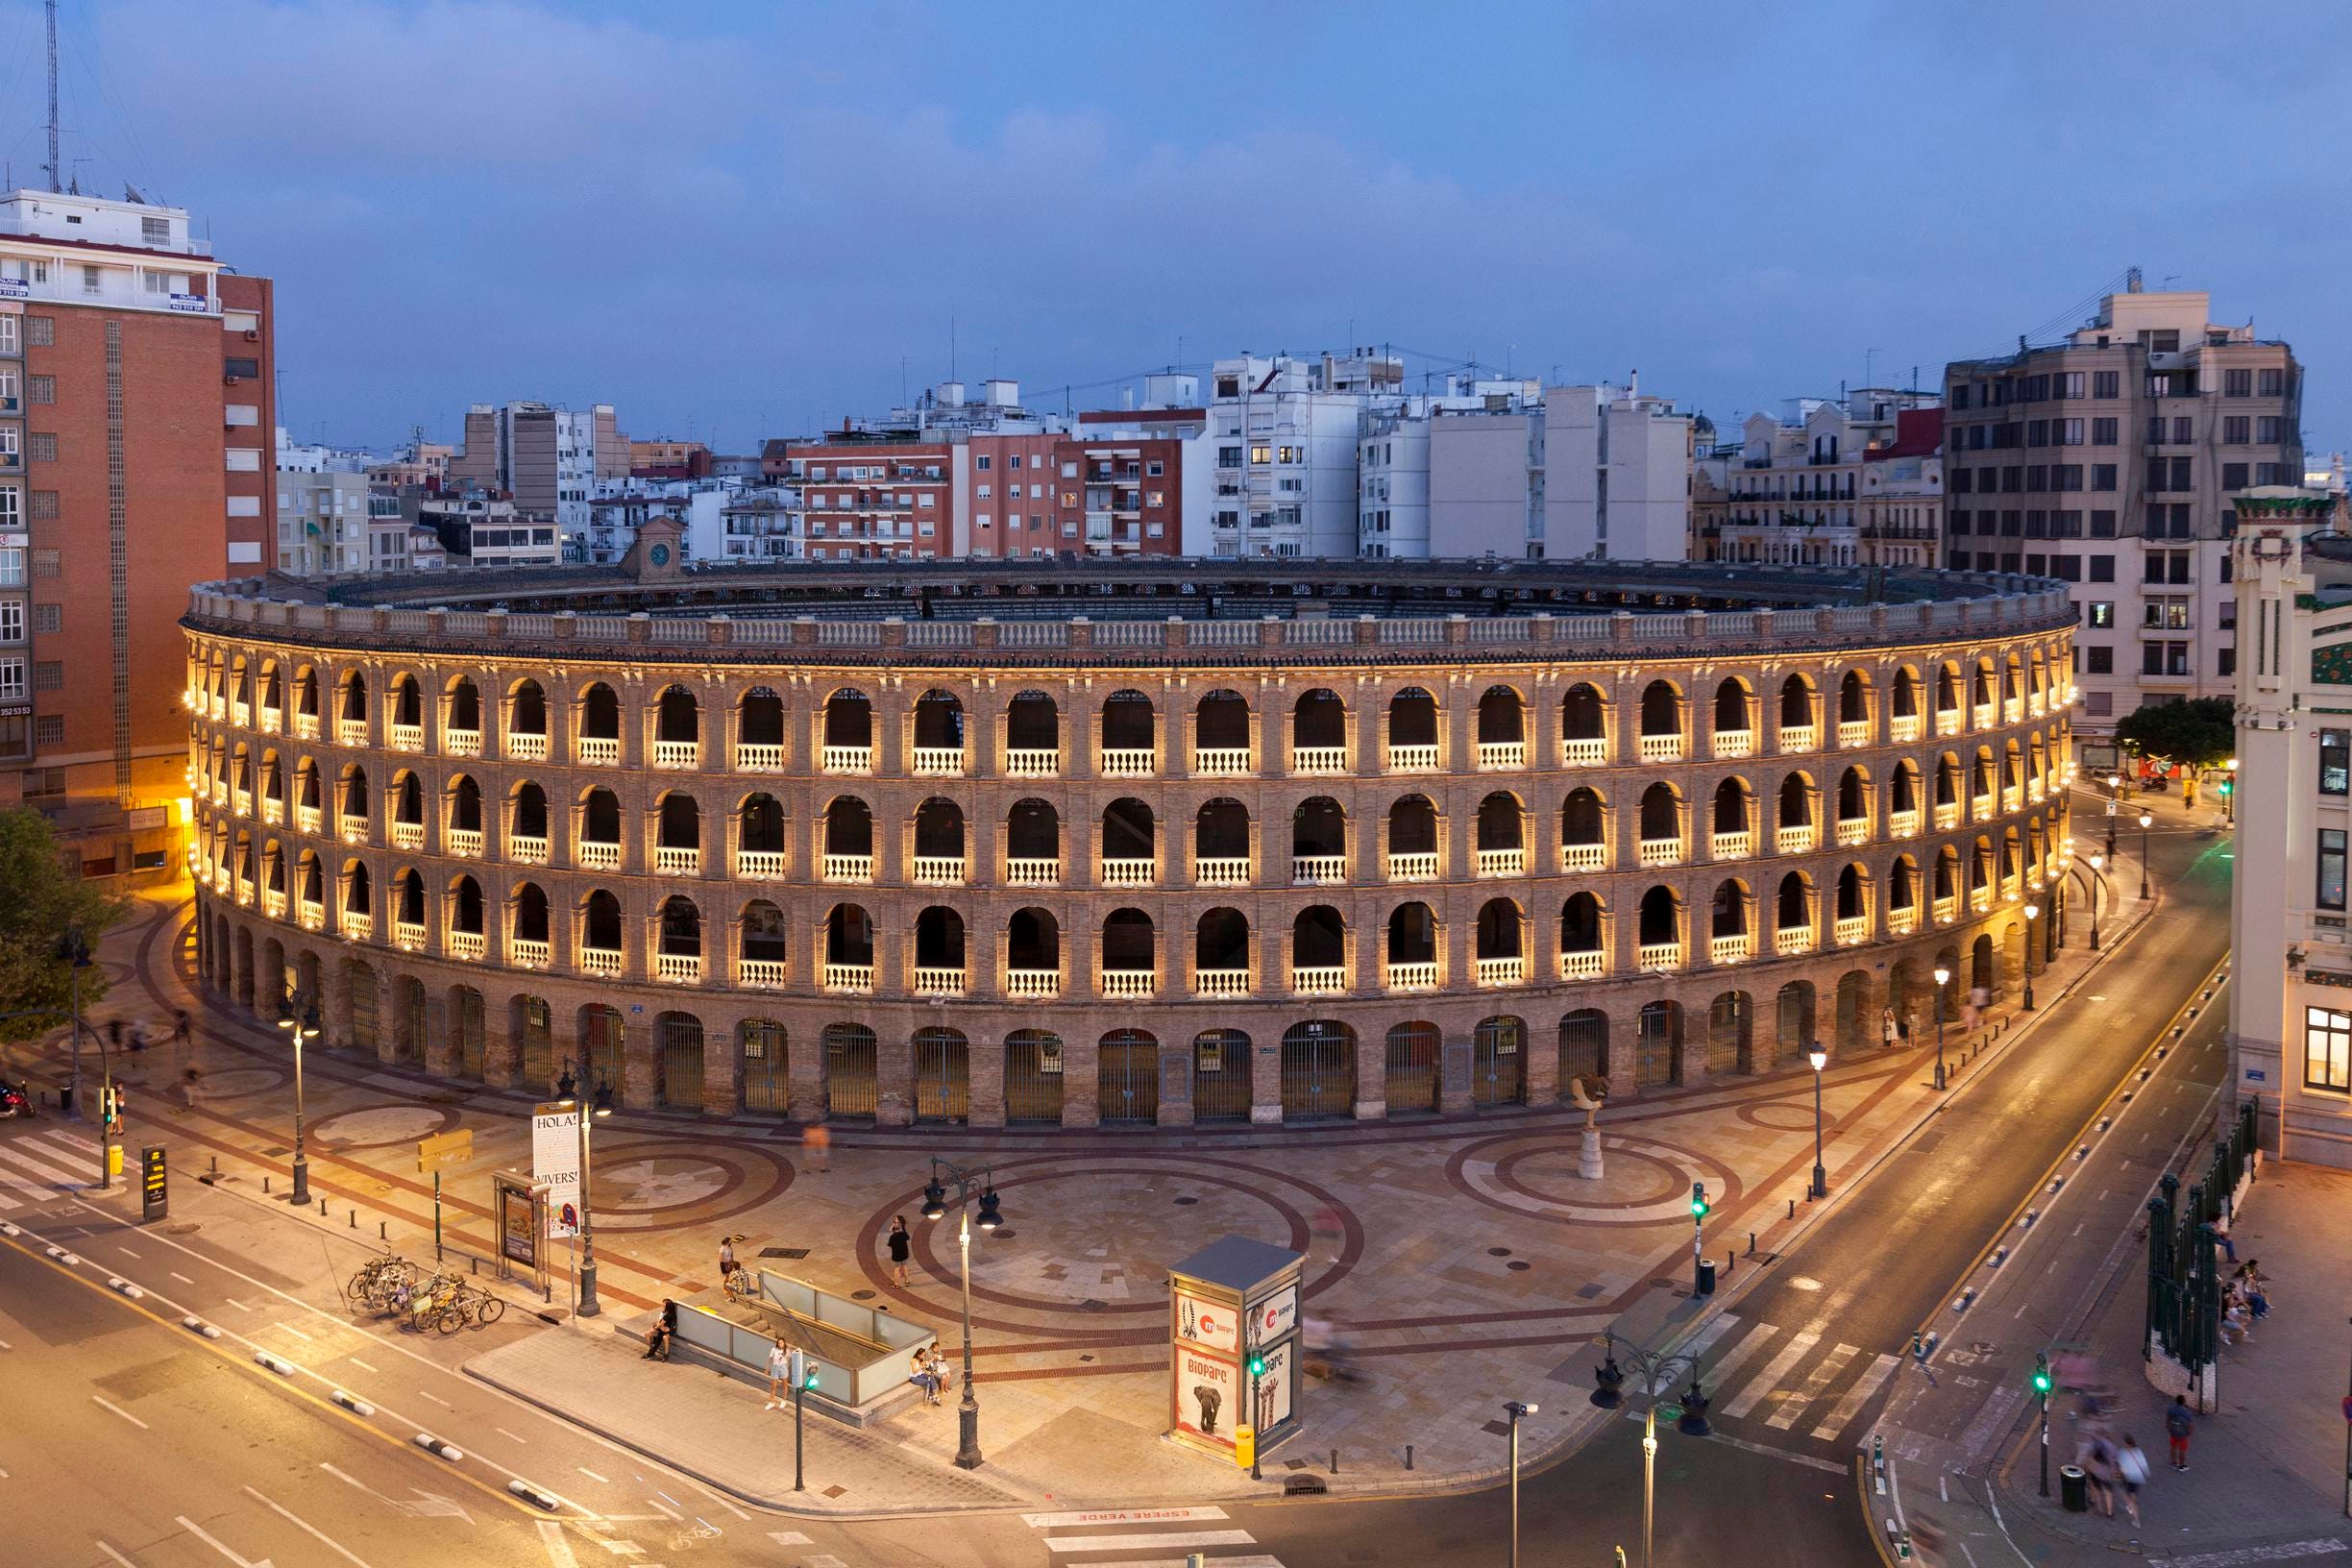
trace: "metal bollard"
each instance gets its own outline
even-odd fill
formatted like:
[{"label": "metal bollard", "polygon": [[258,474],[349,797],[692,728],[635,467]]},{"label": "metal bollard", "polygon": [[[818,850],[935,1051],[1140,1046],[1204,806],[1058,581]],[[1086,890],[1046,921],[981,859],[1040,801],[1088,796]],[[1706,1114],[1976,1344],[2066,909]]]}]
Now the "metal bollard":
[{"label": "metal bollard", "polygon": [[1755,1254],[1756,1243],[1754,1232],[1749,1232],[1748,1255],[1752,1257]]},{"label": "metal bollard", "polygon": [[386,1229],[387,1222],[380,1220],[380,1239],[388,1239]]},{"label": "metal bollard", "polygon": [[329,1215],[329,1200],[323,1197],[320,1201],[320,1213],[324,1216]]},{"label": "metal bollard", "polygon": [[1338,1450],[1335,1446],[1331,1451],[1331,1473],[1335,1475],[1339,1474]]},{"label": "metal bollard", "polygon": [[1414,1445],[1409,1443],[1406,1447],[1406,1455],[1405,1467],[1409,1472],[1414,1469]]},{"label": "metal bollard", "polygon": [[263,1186],[265,1194],[269,1192],[271,1188],[271,1178],[265,1174],[263,1178]]},{"label": "metal bollard", "polygon": [[1726,1255],[1723,1269],[1724,1276],[1727,1280],[1733,1270],[1736,1257],[1735,1253],[1727,1251]]},{"label": "metal bollard", "polygon": [[[349,1211],[350,1220],[349,1228],[356,1230],[356,1214],[355,1208]],[[322,1211],[324,1213],[324,1205],[322,1205]]]},{"label": "metal bollard", "polygon": [[1793,1220],[1795,1213],[1796,1200],[1792,1197],[1788,1202],[1788,1218]]},{"label": "metal bollard", "polygon": [[210,1164],[209,1167],[212,1174],[217,1174],[218,1168],[217,1156],[215,1155],[210,1157]]}]

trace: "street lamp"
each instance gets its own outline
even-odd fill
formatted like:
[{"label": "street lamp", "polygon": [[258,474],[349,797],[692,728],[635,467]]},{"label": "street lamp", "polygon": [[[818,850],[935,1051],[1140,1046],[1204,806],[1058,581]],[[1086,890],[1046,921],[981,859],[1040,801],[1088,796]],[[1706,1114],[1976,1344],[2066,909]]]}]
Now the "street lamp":
[{"label": "street lamp", "polygon": [[1508,1420],[1509,1464],[1509,1536],[1508,1558],[1509,1568],[1518,1568],[1520,1444],[1519,1437],[1519,1424],[1522,1418],[1538,1412],[1539,1407],[1533,1403],[1507,1402],[1504,1408]]},{"label": "street lamp", "polygon": [[2107,827],[2106,855],[2113,859],[2117,846],[2117,822],[2123,781],[2120,773],[2111,773],[2106,781],[2111,793],[2106,805]]},{"label": "street lamp", "polygon": [[69,965],[71,987],[72,1047],[68,1085],[64,1096],[64,1108],[71,1118],[79,1120],[81,1098],[79,1090],[81,1037],[84,1029],[80,1002],[81,972],[92,965],[90,950],[80,927],[67,928],[57,943],[57,956]]},{"label": "street lamp", "polygon": [[2100,950],[2100,895],[2105,882],[2104,870],[2106,856],[2095,852],[2087,859],[2093,875],[2089,882],[2092,909],[2090,949],[2095,952]]},{"label": "street lamp", "polygon": [[[589,1120],[608,1117],[613,1112],[613,1098],[608,1082],[600,1080],[591,1102],[582,1105],[577,1091],[578,1082],[568,1063],[556,1086],[558,1101],[582,1113],[576,1118],[579,1160],[580,1263],[576,1273],[576,1317],[593,1317],[601,1311],[597,1290],[597,1266],[593,1245],[593,1230],[589,1200],[590,1181]],[[583,1072],[589,1064],[584,1054],[580,1063]]]},{"label": "street lamp", "polygon": [[1825,1173],[1823,1162],[1823,1076],[1828,1057],[1827,1053],[1816,1041],[1808,1050],[1807,1059],[1815,1074],[1816,1099],[1816,1157],[1813,1166],[1809,1196],[1816,1199],[1826,1198]]},{"label": "street lamp", "polygon": [[2024,905],[2023,912],[2026,922],[2026,935],[2023,956],[2023,987],[2021,1011],[2033,1011],[2035,1006],[2032,983],[2037,935],[2035,923],[2042,912],[2038,902],[2029,902]]},{"label": "street lamp", "polygon": [[984,1232],[994,1232],[1003,1222],[1000,1201],[992,1186],[992,1173],[986,1170],[976,1172],[932,1156],[932,1175],[924,1189],[920,1213],[927,1222],[937,1220],[946,1213],[944,1179],[956,1185],[960,1211],[959,1244],[962,1286],[962,1351],[963,1395],[959,1405],[959,1448],[954,1462],[958,1468],[974,1469],[984,1462],[978,1440],[978,1407],[974,1390],[970,1287],[971,1199],[975,1188],[979,1189],[977,1225]]},{"label": "street lamp", "polygon": [[306,1009],[301,1006],[303,999],[298,997],[289,1007],[289,1011],[278,1020],[280,1028],[288,1032],[293,1045],[294,1076],[296,1098],[294,1116],[294,1148],[290,1203],[306,1207],[308,1201],[307,1167],[305,1136],[305,1110],[302,1064],[304,1043],[318,1039],[322,1032],[315,997],[309,998]]},{"label": "street lamp", "polygon": [[2153,821],[2152,812],[2143,811],[2138,820],[2143,833],[2142,883],[2140,896],[2144,901],[2150,897],[2148,868],[2148,833]]},{"label": "street lamp", "polygon": [[1687,1372],[1690,1382],[1676,1427],[1686,1435],[1704,1438],[1711,1430],[1705,1414],[1709,1403],[1699,1383],[1700,1357],[1696,1352],[1658,1355],[1605,1330],[1598,1341],[1605,1346],[1605,1362],[1595,1373],[1596,1390],[1588,1397],[1592,1405],[1605,1410],[1619,1408],[1625,1377],[1615,1358],[1622,1353],[1642,1376],[1649,1403],[1642,1444],[1644,1457],[1643,1563],[1648,1568],[1652,1557],[1654,1487],[1654,1463],[1658,1446],[1655,1428],[1658,1384],[1663,1377],[1671,1384],[1671,1371],[1678,1365]]},{"label": "street lamp", "polygon": [[1932,972],[1936,985],[1936,1023],[1937,1056],[1934,1080],[1934,1088],[1940,1091],[1947,1088],[1947,1069],[1945,1054],[1945,1033],[1946,992],[1953,972],[1948,967],[1939,964]]}]

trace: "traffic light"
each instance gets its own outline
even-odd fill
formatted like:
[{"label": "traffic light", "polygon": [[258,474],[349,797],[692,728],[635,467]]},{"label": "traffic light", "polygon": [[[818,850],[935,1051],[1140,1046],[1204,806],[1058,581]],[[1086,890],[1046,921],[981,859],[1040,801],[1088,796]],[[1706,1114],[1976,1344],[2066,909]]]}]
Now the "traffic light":
[{"label": "traffic light", "polygon": [[1703,1219],[1709,1212],[1710,1206],[1706,1196],[1703,1182],[1694,1182],[1690,1203],[1690,1209],[1695,1221]]},{"label": "traffic light", "polygon": [[1266,1365],[1265,1360],[1262,1354],[1253,1351],[1247,1360],[1246,1368],[1250,1376],[1255,1379],[1264,1376]]},{"label": "traffic light", "polygon": [[2046,1400],[2053,1388],[2053,1381],[2050,1371],[2046,1353],[2038,1353],[2037,1364],[2032,1376],[2032,1386],[2037,1396]]},{"label": "traffic light", "polygon": [[2224,797],[2234,795],[2235,783],[2234,777],[2225,776],[2218,782],[2217,791]]}]

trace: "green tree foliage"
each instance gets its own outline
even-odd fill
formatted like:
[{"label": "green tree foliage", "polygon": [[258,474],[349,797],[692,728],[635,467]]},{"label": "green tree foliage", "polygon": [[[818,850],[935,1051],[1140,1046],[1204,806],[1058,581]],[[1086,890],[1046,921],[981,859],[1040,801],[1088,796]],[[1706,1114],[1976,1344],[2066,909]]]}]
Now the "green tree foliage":
[{"label": "green tree foliage", "polygon": [[[47,820],[34,810],[21,808],[0,811],[0,1013],[46,1008],[65,1013],[72,997],[72,969],[59,952],[61,937],[75,928],[90,945],[126,912],[125,901],[71,875],[64,868],[56,837]],[[59,1020],[33,1017],[0,1020],[0,1039],[23,1041],[55,1029]],[[105,968],[93,963],[81,971],[81,1000],[86,1014],[108,988]]]},{"label": "green tree foliage", "polygon": [[2150,759],[2165,760],[2198,772],[2222,765],[2235,752],[2234,703],[2230,698],[2207,698],[2179,703],[2146,703],[2126,716],[2116,726],[2118,743]]}]

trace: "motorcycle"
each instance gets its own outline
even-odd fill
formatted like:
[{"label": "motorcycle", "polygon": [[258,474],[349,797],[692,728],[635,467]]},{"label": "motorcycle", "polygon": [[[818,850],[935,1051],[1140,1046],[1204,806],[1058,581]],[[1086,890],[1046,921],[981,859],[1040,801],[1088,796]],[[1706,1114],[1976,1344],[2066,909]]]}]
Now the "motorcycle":
[{"label": "motorcycle", "polygon": [[34,1102],[26,1086],[0,1078],[0,1120],[21,1116],[29,1117],[35,1115]]}]

